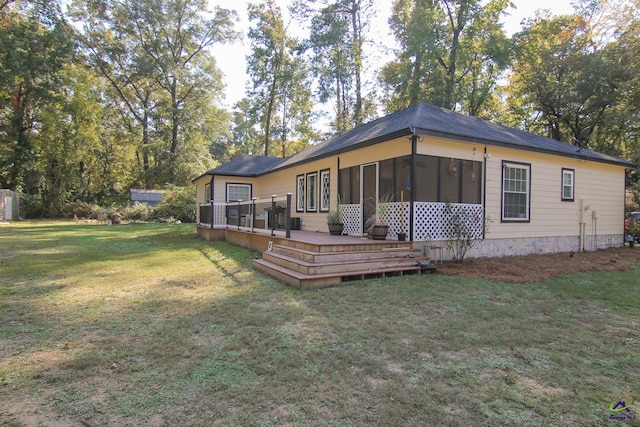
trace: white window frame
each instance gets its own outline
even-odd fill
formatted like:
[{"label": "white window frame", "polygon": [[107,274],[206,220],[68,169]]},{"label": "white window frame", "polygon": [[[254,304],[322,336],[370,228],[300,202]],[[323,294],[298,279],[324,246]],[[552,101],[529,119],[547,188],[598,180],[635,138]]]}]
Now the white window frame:
[{"label": "white window frame", "polygon": [[296,175],[296,212],[304,212],[305,208],[305,175]]},{"label": "white window frame", "polygon": [[[501,212],[501,222],[530,222],[531,198],[531,164],[505,161],[503,161],[502,168],[502,189]],[[515,195],[524,196],[524,205],[520,205],[525,209],[520,209],[517,216],[508,213],[507,204],[509,199]]]},{"label": "white window frame", "polygon": [[318,182],[317,178],[318,176],[317,172],[307,173],[306,178],[305,194],[306,196],[306,212],[317,212],[317,202],[318,186]]},{"label": "white window frame", "polygon": [[[566,201],[573,202],[575,195],[575,169],[563,168],[562,169],[561,200]],[[570,194],[566,195],[565,190],[569,190]],[[569,178],[570,183],[566,181],[566,178]]]},{"label": "white window frame", "polygon": [[[232,202],[245,201],[251,200],[252,190],[252,185],[244,183],[226,183],[226,203]],[[233,188],[239,188],[237,189],[243,188],[247,189],[247,193],[248,193],[246,198],[230,197],[233,196],[237,196],[237,194],[232,194]]]},{"label": "white window frame", "polygon": [[211,200],[211,183],[206,183],[204,189],[204,198],[206,203],[209,203]]},{"label": "white window frame", "polygon": [[320,212],[328,212],[330,209],[330,169],[320,170]]}]

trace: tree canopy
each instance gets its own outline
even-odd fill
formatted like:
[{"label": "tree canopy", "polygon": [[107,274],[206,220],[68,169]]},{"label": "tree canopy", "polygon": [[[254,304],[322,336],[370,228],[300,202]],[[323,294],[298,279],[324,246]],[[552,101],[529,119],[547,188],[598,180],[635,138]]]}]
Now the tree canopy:
[{"label": "tree canopy", "polygon": [[[423,101],[575,144],[588,132],[590,148],[636,161],[640,160],[640,0],[577,0],[572,14],[557,16],[541,13],[527,19],[519,33],[507,36],[501,22],[512,6],[508,0],[394,0],[387,28],[371,28],[378,4],[371,0],[324,0],[284,2],[269,0],[248,5],[248,28],[237,28],[238,12],[213,6],[205,0],[69,0],[64,11],[59,0],[0,0],[0,185],[37,199],[43,216],[60,215],[66,203],[77,201],[106,204],[125,201],[130,187],[161,188],[167,185],[188,186],[191,179],[209,168],[245,153],[287,157],[322,139],[345,132],[378,116]],[[249,52],[245,58],[249,79],[244,98],[225,108],[225,82],[238,76],[223,76],[215,58],[220,44],[236,42],[244,35]],[[391,33],[397,44],[390,60],[380,64],[371,58],[372,46],[379,46],[379,33]]]}]

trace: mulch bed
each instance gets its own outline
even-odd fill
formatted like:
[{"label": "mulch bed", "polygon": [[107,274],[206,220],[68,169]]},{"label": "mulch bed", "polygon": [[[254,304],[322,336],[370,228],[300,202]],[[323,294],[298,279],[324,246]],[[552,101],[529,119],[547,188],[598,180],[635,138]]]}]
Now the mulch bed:
[{"label": "mulch bed", "polygon": [[465,259],[463,263],[446,262],[441,265],[437,264],[437,272],[443,274],[486,279],[512,283],[539,282],[556,276],[575,272],[592,271],[627,271],[634,267],[640,257],[640,248],[621,247],[589,252],[549,254],[490,258]]}]

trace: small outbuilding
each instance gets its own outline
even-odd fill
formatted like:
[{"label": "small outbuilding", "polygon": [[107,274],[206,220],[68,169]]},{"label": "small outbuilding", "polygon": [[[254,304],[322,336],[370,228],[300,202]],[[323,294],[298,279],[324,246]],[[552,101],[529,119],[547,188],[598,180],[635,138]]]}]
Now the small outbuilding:
[{"label": "small outbuilding", "polygon": [[6,221],[15,220],[19,218],[19,197],[17,193],[11,190],[7,189],[0,189],[0,221]]},{"label": "small outbuilding", "polygon": [[162,201],[164,190],[135,189],[130,189],[130,200],[132,205],[137,204],[135,203],[144,204],[150,206],[154,206],[158,204]]}]

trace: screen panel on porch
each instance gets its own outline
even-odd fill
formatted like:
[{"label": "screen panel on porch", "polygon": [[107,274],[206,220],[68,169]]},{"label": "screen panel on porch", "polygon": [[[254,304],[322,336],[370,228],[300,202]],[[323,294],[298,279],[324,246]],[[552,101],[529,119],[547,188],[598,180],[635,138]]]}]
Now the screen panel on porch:
[{"label": "screen panel on porch", "polygon": [[[482,162],[443,157],[416,155],[415,189],[411,189],[411,155],[378,161],[378,170],[379,194],[393,194],[393,201],[386,211],[389,218],[385,218],[390,225],[389,236],[394,237],[396,231],[401,230],[394,223],[403,223],[398,217],[404,217],[404,224],[409,223],[409,212],[408,205],[412,197],[412,191],[415,191],[414,206],[414,240],[424,240],[430,238],[444,238],[446,234],[446,219],[443,215],[446,203],[460,205],[460,209],[471,210],[474,218],[478,218],[477,224],[474,224],[474,234],[482,236]],[[340,182],[339,189],[343,206],[345,229],[349,234],[357,234],[362,232],[359,225],[363,219],[360,197],[361,188],[360,165],[340,170]],[[400,204],[402,193],[406,207]]]}]

